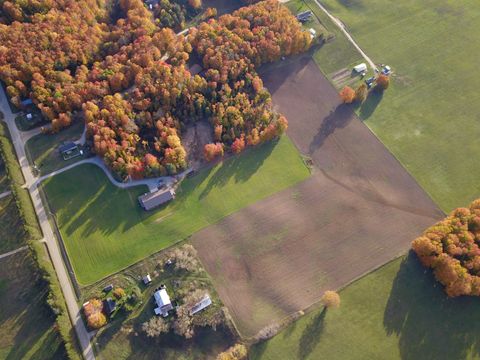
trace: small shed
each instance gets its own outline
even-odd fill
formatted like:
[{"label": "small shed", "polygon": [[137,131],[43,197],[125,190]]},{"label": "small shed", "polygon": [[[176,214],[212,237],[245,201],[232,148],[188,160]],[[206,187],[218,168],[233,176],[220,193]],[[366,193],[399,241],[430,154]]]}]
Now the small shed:
[{"label": "small shed", "polygon": [[174,199],[175,197],[175,191],[172,189],[168,189],[164,190],[159,190],[141,195],[138,199],[141,206],[144,210],[148,211],[153,209]]},{"label": "small shed", "polygon": [[163,286],[154,293],[154,299],[157,306],[154,310],[155,314],[158,315],[162,315],[163,317],[167,317],[168,315],[168,311],[169,311],[173,310],[173,306],[172,306],[170,298],[167,292],[165,287]]},{"label": "small shed", "polygon": [[206,294],[203,298],[190,309],[190,315],[193,315],[201,311],[206,308],[212,304],[212,301],[208,294]]},{"label": "small shed", "polygon": [[105,286],[103,290],[103,292],[107,293],[111,291],[112,289],[113,291],[113,284],[108,284],[110,285]]},{"label": "small shed", "polygon": [[104,304],[105,312],[109,315],[113,313],[116,309],[116,301],[111,298],[107,298],[104,302]]},{"label": "small shed", "polygon": [[362,63],[357,65],[353,68],[355,72],[360,73],[364,72],[368,70],[367,65],[364,63]]},{"label": "small shed", "polygon": [[142,279],[144,281],[142,282],[146,285],[149,285],[152,281],[150,274],[145,275]]}]

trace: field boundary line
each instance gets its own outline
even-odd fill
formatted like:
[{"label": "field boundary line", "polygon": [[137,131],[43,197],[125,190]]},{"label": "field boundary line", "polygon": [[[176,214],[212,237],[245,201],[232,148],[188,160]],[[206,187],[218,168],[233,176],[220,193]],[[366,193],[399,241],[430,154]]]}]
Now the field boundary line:
[{"label": "field boundary line", "polygon": [[3,254],[0,254],[0,259],[2,259],[8,257],[17,253],[28,249],[28,246],[23,246],[21,247],[16,249]]}]

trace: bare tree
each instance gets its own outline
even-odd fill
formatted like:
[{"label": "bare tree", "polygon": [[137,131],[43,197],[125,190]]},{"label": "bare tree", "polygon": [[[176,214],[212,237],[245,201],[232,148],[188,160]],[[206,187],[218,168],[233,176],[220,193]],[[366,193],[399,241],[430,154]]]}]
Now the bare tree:
[{"label": "bare tree", "polygon": [[150,320],[142,324],[142,331],[145,332],[148,337],[158,337],[161,333],[166,333],[170,330],[170,326],[163,318],[159,317],[152,317]]}]

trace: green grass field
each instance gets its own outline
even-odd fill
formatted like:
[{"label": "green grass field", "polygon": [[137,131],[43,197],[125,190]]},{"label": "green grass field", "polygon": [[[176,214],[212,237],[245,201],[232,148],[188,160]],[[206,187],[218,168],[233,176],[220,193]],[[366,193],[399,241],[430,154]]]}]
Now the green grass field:
[{"label": "green grass field", "polygon": [[47,174],[83,159],[85,157],[79,156],[65,162],[58,151],[58,147],[65,141],[73,141],[77,140],[81,137],[84,127],[83,123],[77,122],[70,127],[55,134],[40,134],[33,137],[26,142],[26,153],[30,163],[36,165],[41,175]]},{"label": "green grass field", "polygon": [[3,253],[14,250],[26,244],[26,234],[21,220],[19,215],[16,203],[12,195],[11,195],[4,198],[0,199],[0,254]]},{"label": "green grass field", "polygon": [[413,254],[405,258],[397,259],[356,282],[340,292],[341,300],[341,308],[328,310],[324,312],[320,309],[308,314],[269,341],[255,346],[252,350],[252,359],[258,360],[303,359],[357,360],[386,359],[480,359],[480,324],[475,320],[480,314],[480,299],[472,297],[448,299],[429,271],[425,271]]},{"label": "green grass field", "polygon": [[480,95],[477,88],[480,81],[480,73],[477,68],[480,45],[477,28],[480,24],[480,3],[473,1],[429,0],[425,1],[403,0],[392,2],[377,0],[366,1],[324,0],[324,4],[338,17],[342,20],[360,45],[375,62],[390,64],[394,70],[393,84],[382,99],[374,98],[358,112],[368,125],[442,208],[446,212],[457,206],[462,206],[480,195],[480,169],[473,160],[480,152],[480,124],[477,108]]},{"label": "green grass field", "polygon": [[0,359],[14,360],[21,359],[41,360],[66,359],[66,355],[59,335],[55,329],[55,319],[53,314],[46,304],[47,289],[36,274],[36,270],[28,251],[24,251],[0,260]]},{"label": "green grass field", "polygon": [[185,181],[178,190],[176,200],[160,210],[152,212],[145,212],[138,206],[137,197],[147,191],[146,187],[123,190],[117,188],[109,182],[103,172],[94,165],[83,165],[48,179],[44,187],[51,207],[56,216],[71,261],[79,282],[84,285],[92,283],[176,242],[180,241],[202,228],[258,200],[290,186],[308,177],[309,173],[298,152],[288,137],[284,136],[279,142],[272,142],[247,151],[239,157],[234,157]]},{"label": "green grass field", "polygon": [[9,184],[8,177],[6,173],[6,170],[5,165],[2,159],[0,157],[0,193],[4,192],[9,190]]}]

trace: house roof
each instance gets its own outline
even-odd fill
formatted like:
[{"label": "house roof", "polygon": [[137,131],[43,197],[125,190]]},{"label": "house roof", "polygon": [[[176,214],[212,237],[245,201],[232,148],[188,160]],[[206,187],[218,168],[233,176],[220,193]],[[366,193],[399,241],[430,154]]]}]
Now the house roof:
[{"label": "house roof", "polygon": [[115,312],[116,306],[116,301],[115,301],[111,298],[107,298],[105,301],[105,307],[108,314],[111,314],[114,310]]},{"label": "house roof", "polygon": [[21,102],[22,105],[25,106],[32,105],[33,103],[33,101],[32,100],[28,98],[29,99],[26,99],[22,101]]},{"label": "house roof", "polygon": [[60,146],[59,149],[60,153],[64,153],[75,149],[79,146],[73,142],[67,142]]},{"label": "house roof", "polygon": [[154,298],[159,308],[161,308],[166,305],[170,305],[171,303],[170,298],[166,290],[167,289],[160,289],[154,293]]},{"label": "house roof", "polygon": [[142,207],[146,210],[150,210],[167,202],[175,198],[175,191],[172,189],[167,189],[165,190],[160,190],[142,195],[138,199]]},{"label": "house roof", "polygon": [[190,309],[190,315],[193,315],[199,312],[212,304],[212,301],[208,294],[207,295],[206,294],[202,300],[201,300]]}]

